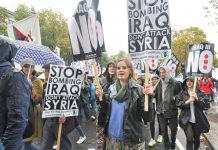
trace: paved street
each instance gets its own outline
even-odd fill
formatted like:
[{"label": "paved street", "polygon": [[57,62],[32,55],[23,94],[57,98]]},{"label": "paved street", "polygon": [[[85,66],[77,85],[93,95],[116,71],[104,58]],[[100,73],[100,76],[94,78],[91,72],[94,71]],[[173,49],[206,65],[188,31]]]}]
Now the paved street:
[{"label": "paved street", "polygon": [[[92,150],[96,149],[95,138],[96,132],[95,125],[95,121],[88,121],[82,120],[81,124],[85,132],[85,134],[87,137],[87,138],[82,144],[78,144],[75,142],[79,139],[79,135],[76,129],[71,133],[69,135],[72,142],[73,146],[72,150]],[[177,144],[176,150],[185,150],[185,146],[186,140],[184,133],[182,129],[178,127],[178,131],[176,144]],[[163,150],[163,143],[158,143],[152,148],[148,147],[147,145],[150,139],[150,135],[149,126],[148,124],[145,128],[146,134],[146,148],[144,149],[157,150]],[[213,150],[213,149],[210,145],[205,137],[202,134],[201,143],[199,150]],[[38,148],[40,145],[40,140],[35,140],[34,143]],[[218,112],[218,107],[212,107],[213,111],[214,112]],[[215,116],[211,119],[217,119]],[[157,122],[156,124],[156,131],[157,129]],[[156,136],[157,138],[157,135]]]},{"label": "paved street", "polygon": [[[71,133],[69,135],[72,141],[73,146],[72,150],[92,150],[96,149],[95,138],[95,132],[96,134],[95,125],[95,121],[82,121],[82,126],[84,130],[87,137],[87,138],[82,144],[78,144],[75,142],[79,139],[79,135],[77,131],[78,130],[75,130]],[[176,144],[177,144],[176,150],[185,150],[185,136],[183,130],[179,128],[178,131]],[[163,150],[163,143],[157,143],[155,147],[151,148],[147,146],[148,141],[149,143],[150,138],[150,134],[149,127],[145,127],[146,135],[146,145],[145,149],[156,150]],[[213,150],[210,146],[205,138],[203,136],[203,139],[201,139],[201,145],[199,150]],[[38,148],[40,144],[40,140],[35,140],[34,143]],[[157,129],[157,125],[156,123],[156,127]],[[156,136],[157,138],[157,135]]]}]

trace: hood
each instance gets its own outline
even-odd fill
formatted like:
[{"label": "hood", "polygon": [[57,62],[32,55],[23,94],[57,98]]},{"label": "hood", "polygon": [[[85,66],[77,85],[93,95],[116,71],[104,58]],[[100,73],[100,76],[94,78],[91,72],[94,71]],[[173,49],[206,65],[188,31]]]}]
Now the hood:
[{"label": "hood", "polygon": [[11,68],[12,68],[12,66],[10,62],[9,61],[3,60],[2,62],[1,60],[0,67],[0,78],[3,74],[4,72],[5,74],[5,70],[6,71]]},{"label": "hood", "polygon": [[[162,67],[166,72],[166,76],[165,74],[164,82],[167,83],[168,83],[171,77],[170,72],[170,70],[165,66],[163,66],[159,68],[159,71]],[[160,76],[161,80],[164,80],[162,78],[161,78]]]},{"label": "hood", "polygon": [[187,77],[186,77],[182,83],[182,88],[185,89],[186,89],[186,81],[188,80],[192,80],[194,84],[194,77],[190,76],[189,76]]},{"label": "hood", "polygon": [[11,40],[7,37],[0,35],[0,63],[4,62],[2,61],[7,61],[12,62],[12,60],[11,60],[15,55],[17,51],[17,49],[13,41]]}]

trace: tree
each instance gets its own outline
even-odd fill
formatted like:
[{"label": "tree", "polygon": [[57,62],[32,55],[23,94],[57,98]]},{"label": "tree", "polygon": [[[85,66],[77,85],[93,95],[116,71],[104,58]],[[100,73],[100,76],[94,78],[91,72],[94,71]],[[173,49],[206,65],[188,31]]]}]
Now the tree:
[{"label": "tree", "polygon": [[115,62],[116,61],[119,59],[124,58],[128,57],[127,56],[126,52],[122,50],[120,51],[119,52],[119,53],[115,55],[112,55],[110,58],[111,60]]},{"label": "tree", "polygon": [[[70,65],[70,64],[72,61],[72,57],[71,52],[72,52],[71,48],[68,34],[67,19],[61,13],[57,12],[53,12],[52,9],[44,9],[39,12],[39,20],[41,36],[42,44],[49,47],[52,51],[54,50],[57,45],[61,50],[61,57],[65,59],[66,65]],[[17,21],[25,18],[33,14],[34,13],[36,13],[34,7],[29,8],[25,5],[23,4],[18,6],[15,12],[15,18]]]},{"label": "tree", "polygon": [[40,24],[41,36],[42,40],[42,44],[47,46],[54,50],[57,45],[61,50],[61,57],[63,57],[66,62],[67,66],[68,64],[69,66],[72,61],[72,52],[69,38],[68,33],[68,29],[66,17],[65,19],[62,13],[57,12],[53,12],[52,9],[45,9],[41,11],[40,12],[39,20]]},{"label": "tree", "polygon": [[214,57],[213,64],[215,68],[218,68],[218,57],[217,59],[216,54]]},{"label": "tree", "polygon": [[31,15],[36,13],[35,9],[34,8],[34,7],[29,8],[29,6],[28,8],[25,4],[22,4],[18,5],[18,6],[15,10],[15,16],[14,17],[16,21],[22,20],[23,19],[29,16],[31,16]]},{"label": "tree", "polygon": [[106,67],[109,62],[110,62],[110,58],[106,52],[102,52],[101,55],[101,57],[97,58],[97,62],[101,64],[102,65],[104,66],[102,67]]},{"label": "tree", "polygon": [[195,44],[203,42],[207,42],[206,37],[206,36],[203,30],[198,28],[199,27],[191,27],[189,28],[177,31],[173,31],[173,35],[172,50],[173,52],[180,61],[181,63],[186,61],[188,57],[189,48],[189,44]]},{"label": "tree", "polygon": [[217,11],[218,7],[218,0],[208,0],[209,4],[209,5],[204,6],[205,11],[206,9],[206,13],[205,17],[209,19],[209,23],[207,24],[214,26],[214,25],[218,25],[218,15]]},{"label": "tree", "polygon": [[8,19],[7,13],[7,9],[2,7],[0,7],[0,34],[7,35],[7,17]]}]

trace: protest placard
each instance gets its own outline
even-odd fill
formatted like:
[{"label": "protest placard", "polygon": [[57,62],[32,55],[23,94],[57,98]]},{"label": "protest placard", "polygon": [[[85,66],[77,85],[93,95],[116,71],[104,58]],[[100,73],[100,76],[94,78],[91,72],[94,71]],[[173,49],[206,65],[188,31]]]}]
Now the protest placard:
[{"label": "protest placard", "polygon": [[128,20],[129,24],[128,45],[128,49],[132,59],[140,59],[144,60],[147,58],[152,58],[165,59],[171,55],[171,31],[169,13],[169,5],[168,0],[148,0],[144,1],[132,0],[127,0],[128,6]]},{"label": "protest placard", "polygon": [[47,87],[43,104],[43,111],[42,116],[43,118],[56,117],[61,117],[59,116],[63,115],[66,117],[71,116],[78,116],[78,106],[77,101],[80,94],[81,89],[81,85],[83,78],[83,74],[82,70],[77,69],[66,66],[61,66],[51,65],[49,76],[47,84]]},{"label": "protest placard", "polygon": [[210,43],[199,43],[201,44],[197,44],[189,45],[189,53],[187,62],[186,67],[186,73],[187,75],[198,76],[206,76],[211,77],[212,75],[213,60],[214,54],[214,44]]},{"label": "protest placard", "polygon": [[70,19],[68,27],[69,34],[72,48],[73,52],[73,61],[92,59],[100,56],[102,51],[105,51],[103,33],[100,11],[97,11],[98,5],[98,0],[94,0],[89,3],[85,0],[83,0],[78,3],[77,9],[75,13]]}]

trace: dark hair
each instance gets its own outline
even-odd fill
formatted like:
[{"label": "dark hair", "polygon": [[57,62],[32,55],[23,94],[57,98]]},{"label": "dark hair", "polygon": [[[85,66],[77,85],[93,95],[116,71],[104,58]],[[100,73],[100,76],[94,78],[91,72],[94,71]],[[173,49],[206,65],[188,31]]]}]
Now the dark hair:
[{"label": "dark hair", "polygon": [[36,76],[37,75],[37,71],[34,69],[32,73],[32,76]]},{"label": "dark hair", "polygon": [[111,62],[107,64],[105,72],[104,71],[103,76],[108,80],[106,81],[110,81],[108,82],[112,81],[115,76],[115,73],[112,77],[111,79],[108,69],[109,71],[109,67],[111,64],[114,65],[115,68],[115,63],[113,62]]},{"label": "dark hair", "polygon": [[46,64],[42,66],[42,68],[47,70],[50,71],[50,65],[54,64],[52,63],[48,63],[50,64]]},{"label": "dark hair", "polygon": [[145,81],[144,80],[142,77],[138,77],[137,80],[137,81],[140,80],[141,82],[142,87],[143,86]]}]

